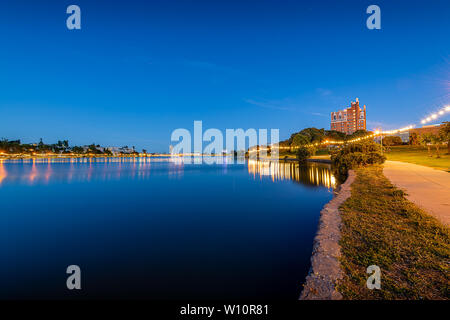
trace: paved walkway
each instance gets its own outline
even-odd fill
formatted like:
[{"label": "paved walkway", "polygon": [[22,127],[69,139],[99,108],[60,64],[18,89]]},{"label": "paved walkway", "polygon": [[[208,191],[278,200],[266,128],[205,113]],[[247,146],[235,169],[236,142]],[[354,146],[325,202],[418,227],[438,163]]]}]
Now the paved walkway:
[{"label": "paved walkway", "polygon": [[386,161],[384,168],[384,175],[395,185],[399,188],[404,190],[408,194],[407,198],[448,226],[450,226],[450,173],[423,166],[397,161]]}]

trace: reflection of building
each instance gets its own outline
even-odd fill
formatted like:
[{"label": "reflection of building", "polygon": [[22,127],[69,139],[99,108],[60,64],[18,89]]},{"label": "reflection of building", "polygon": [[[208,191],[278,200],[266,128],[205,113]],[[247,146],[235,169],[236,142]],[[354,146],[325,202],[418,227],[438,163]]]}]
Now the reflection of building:
[{"label": "reflection of building", "polygon": [[336,188],[336,180],[330,169],[330,165],[323,164],[311,163],[306,166],[300,165],[296,162],[285,162],[257,160],[248,160],[248,170],[256,179],[257,175],[260,178],[265,177],[270,177],[272,181],[289,180],[299,182],[303,184],[310,185],[324,186],[328,188]]},{"label": "reflection of building", "polygon": [[347,134],[351,134],[358,130],[366,130],[366,106],[364,105],[362,110],[359,106],[359,100],[357,97],[355,102],[352,101],[350,107],[336,112],[331,112],[331,125],[330,123],[331,130],[342,132]]}]

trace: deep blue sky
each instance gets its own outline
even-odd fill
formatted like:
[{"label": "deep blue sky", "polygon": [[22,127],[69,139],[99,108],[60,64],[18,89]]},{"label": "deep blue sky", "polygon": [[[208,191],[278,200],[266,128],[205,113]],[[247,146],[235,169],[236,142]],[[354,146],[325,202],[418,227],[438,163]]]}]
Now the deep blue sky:
[{"label": "deep blue sky", "polygon": [[[0,4],[0,106],[1,116],[0,137],[36,142],[41,136],[46,143],[68,138],[72,144],[133,145],[153,151],[168,151],[171,131],[181,127],[191,129],[195,120],[203,120],[204,128],[280,128],[281,138],[287,138],[293,132],[309,126],[329,128],[329,112],[346,106],[357,97],[367,106],[369,129],[379,125],[390,130],[418,122],[425,115],[450,102],[450,41],[450,1],[364,1],[260,1],[104,1],[100,0],[42,1],[3,0]],[[71,4],[80,5],[82,12],[82,31],[69,31],[66,27],[66,7]],[[382,30],[367,30],[365,9],[371,4],[380,5],[382,14]]]}]

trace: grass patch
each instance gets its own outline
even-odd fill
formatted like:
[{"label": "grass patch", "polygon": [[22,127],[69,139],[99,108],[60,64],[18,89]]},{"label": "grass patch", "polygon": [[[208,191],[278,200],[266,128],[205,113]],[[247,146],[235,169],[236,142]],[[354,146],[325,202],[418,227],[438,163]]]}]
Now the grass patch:
[{"label": "grass patch", "polygon": [[388,160],[400,161],[407,162],[430,167],[450,172],[450,154],[447,153],[447,147],[440,147],[440,158],[436,158],[436,152],[434,147],[432,147],[432,157],[429,157],[427,148],[422,146],[411,146],[395,146],[389,147],[390,151],[385,154]]},{"label": "grass patch", "polygon": [[[393,186],[388,179],[384,177],[381,166],[373,166],[356,170],[357,176],[352,186],[352,194],[341,207],[342,215],[342,235],[340,243],[342,250],[341,265],[346,276],[338,283],[338,289],[343,295],[345,299],[449,299],[450,272],[450,247],[449,228],[445,226],[406,199],[403,192]],[[378,265],[381,269],[381,290],[369,290],[366,286],[368,275],[365,270],[371,265]]]}]

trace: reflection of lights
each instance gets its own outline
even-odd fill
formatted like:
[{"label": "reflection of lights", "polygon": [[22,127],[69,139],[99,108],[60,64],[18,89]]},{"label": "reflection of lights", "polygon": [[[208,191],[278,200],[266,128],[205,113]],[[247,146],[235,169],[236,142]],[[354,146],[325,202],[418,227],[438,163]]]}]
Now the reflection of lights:
[{"label": "reflection of lights", "polygon": [[336,188],[336,180],[330,170],[322,165],[313,164],[306,166],[300,166],[298,163],[256,160],[249,159],[248,164],[248,172],[256,178],[257,174],[260,179],[264,177],[270,177],[272,181],[292,180],[294,181],[312,184],[329,188]]},{"label": "reflection of lights", "polygon": [[[132,174],[143,176],[151,175],[149,169],[151,162],[163,161],[167,161],[168,157],[160,158],[154,158],[150,159],[150,157],[141,158],[135,157],[124,158],[116,157],[118,158],[109,157],[107,158],[95,158],[91,159],[85,158],[46,158],[10,159],[4,160],[0,159],[0,183],[7,176],[7,172],[3,170],[1,165],[4,161],[7,163],[12,163],[31,164],[31,170],[25,172],[20,178],[25,179],[31,184],[39,183],[44,181],[47,182],[51,181],[54,175],[59,178],[62,177],[70,182],[74,178],[81,180],[88,180],[92,175],[99,176],[99,171],[93,164],[91,167],[91,163],[108,163],[104,167],[106,171],[102,172],[104,177],[109,179],[114,177],[120,178],[122,163],[128,163],[130,166],[135,163],[142,165],[142,170],[138,169],[132,170]],[[62,176],[61,173],[53,172],[51,166],[54,163],[65,163],[70,164],[70,169]],[[119,170],[112,172],[107,169],[111,163],[116,163]],[[73,164],[80,164],[87,168],[87,170],[74,170]],[[39,164],[47,164],[46,168]]]},{"label": "reflection of lights", "polygon": [[0,160],[0,185],[5,178],[6,178],[8,174],[5,168],[4,167],[3,162],[4,161]]},{"label": "reflection of lights", "polygon": [[332,185],[336,185],[336,180],[334,176],[332,174],[330,180]]},{"label": "reflection of lights", "polygon": [[33,159],[32,168],[32,169],[29,176],[29,181],[32,182],[34,181],[37,175],[36,163],[35,159]]}]

